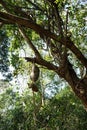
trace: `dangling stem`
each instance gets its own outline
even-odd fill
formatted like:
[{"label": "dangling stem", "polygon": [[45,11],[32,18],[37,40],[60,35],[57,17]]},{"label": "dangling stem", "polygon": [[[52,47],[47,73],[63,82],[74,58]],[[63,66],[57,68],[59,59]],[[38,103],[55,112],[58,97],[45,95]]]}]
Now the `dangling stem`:
[{"label": "dangling stem", "polygon": [[33,100],[34,110],[33,114],[34,126],[35,130],[36,128],[36,112],[35,107],[36,109],[35,99],[35,95],[34,91],[32,91],[33,95]]}]

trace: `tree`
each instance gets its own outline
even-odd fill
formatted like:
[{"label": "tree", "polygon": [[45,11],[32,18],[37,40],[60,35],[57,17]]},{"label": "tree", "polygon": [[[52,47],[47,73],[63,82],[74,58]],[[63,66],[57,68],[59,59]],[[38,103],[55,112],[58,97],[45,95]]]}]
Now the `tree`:
[{"label": "tree", "polygon": [[[86,29],[85,24],[86,26],[85,15],[86,17],[85,5],[79,5],[81,4],[74,0],[70,1],[62,0],[41,0],[43,1],[38,0],[38,2],[34,0],[24,0],[20,1],[10,0],[11,1],[0,0],[0,27],[5,30],[9,32],[13,30],[13,31],[12,35],[11,32],[9,36],[13,38],[13,34],[14,34],[14,37],[19,38],[20,43],[24,40],[27,42],[34,53],[35,58],[29,57],[25,57],[25,59],[29,62],[34,62],[42,66],[46,67],[46,69],[52,70],[62,78],[66,80],[71,87],[75,93],[82,101],[85,107],[86,109],[87,107],[87,73],[86,71],[87,67],[87,63],[86,52],[84,48],[83,46],[87,46],[86,45],[86,38],[85,40],[86,34]],[[84,73],[80,73],[79,77],[77,73],[77,68],[83,72],[84,72],[85,69],[85,75]],[[15,47],[17,47],[21,46],[17,44],[17,46]],[[82,42],[85,44],[82,46]],[[45,50],[46,54],[43,54]],[[45,49],[43,48],[46,47]],[[50,51],[50,56],[49,54]],[[72,62],[75,61],[74,63]]]}]

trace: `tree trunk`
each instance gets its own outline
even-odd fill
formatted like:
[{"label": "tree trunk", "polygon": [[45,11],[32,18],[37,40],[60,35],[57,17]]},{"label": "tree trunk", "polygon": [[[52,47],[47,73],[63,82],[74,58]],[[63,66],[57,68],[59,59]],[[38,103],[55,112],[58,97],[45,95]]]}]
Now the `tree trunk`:
[{"label": "tree trunk", "polygon": [[75,94],[76,95],[80,98],[86,109],[87,111],[87,77],[82,78],[84,79],[79,79],[76,74],[76,73],[72,67],[72,66],[69,62],[66,70],[65,68],[65,75],[64,76],[66,81],[68,82]]}]

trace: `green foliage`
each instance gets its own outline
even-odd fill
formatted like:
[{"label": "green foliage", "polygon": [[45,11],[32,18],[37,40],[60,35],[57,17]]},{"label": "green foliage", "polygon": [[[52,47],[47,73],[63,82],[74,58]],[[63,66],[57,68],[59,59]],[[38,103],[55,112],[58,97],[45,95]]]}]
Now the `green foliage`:
[{"label": "green foliage", "polygon": [[[87,121],[86,118],[87,118],[87,114],[83,108],[83,107],[80,102],[73,94],[69,89],[65,89],[63,90],[53,98],[50,101],[45,108],[44,107],[39,116],[39,117],[41,121],[41,124],[38,125],[44,124],[44,126],[48,125],[52,130],[57,128],[57,127],[61,130],[74,130],[72,129],[79,130],[83,130],[83,129],[85,130]],[[85,120],[83,122],[83,116]]]},{"label": "green foliage", "polygon": [[[59,128],[61,130],[83,130],[87,129],[87,122],[86,117],[87,119],[87,113],[84,109],[81,103],[78,99],[78,98],[74,96],[74,95],[70,89],[66,87],[62,90],[54,97],[49,100],[45,100],[45,104],[41,107],[40,105],[40,108],[38,107],[41,100],[39,93],[34,95],[35,100],[36,101],[36,105],[34,106],[32,95],[33,97],[33,95],[29,94],[29,91],[27,91],[22,95],[21,95],[17,92],[13,92],[13,90],[11,88],[9,89],[4,93],[0,95],[0,101],[1,105],[0,110],[0,129],[3,130],[18,130],[22,129],[27,130],[31,130],[36,128],[36,130],[44,130],[47,128],[51,129],[52,130]],[[36,118],[36,124],[34,127],[34,113],[37,109]]]},{"label": "green foliage", "polygon": [[55,3],[58,4],[59,9],[60,8],[64,8],[65,5],[67,1],[65,0],[55,0]]}]

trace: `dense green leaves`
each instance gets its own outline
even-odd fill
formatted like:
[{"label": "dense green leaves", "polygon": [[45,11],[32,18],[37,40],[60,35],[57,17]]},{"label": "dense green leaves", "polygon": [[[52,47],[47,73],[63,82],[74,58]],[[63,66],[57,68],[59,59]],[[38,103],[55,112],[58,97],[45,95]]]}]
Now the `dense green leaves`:
[{"label": "dense green leaves", "polygon": [[[69,88],[64,88],[66,89],[61,90],[61,92],[54,97],[49,100],[45,100],[45,104],[37,110],[38,107],[37,104],[39,105],[41,99],[39,95],[35,95],[34,96],[36,104],[34,107],[33,97],[32,97],[33,95],[29,95],[29,91],[25,91],[27,92],[21,96],[17,92],[13,92],[13,90],[12,89],[8,89],[5,93],[1,94],[0,99],[1,104],[0,111],[1,118],[0,122],[0,126],[1,130],[5,130],[3,129],[9,130],[13,130],[17,129],[18,130],[22,129],[27,130],[31,130],[35,128],[37,130],[46,130],[46,128],[48,128],[52,130],[59,128],[61,130],[83,130],[87,129],[87,122],[86,117],[87,119],[87,113],[84,109],[80,101],[77,99]],[[34,122],[34,112],[37,111],[35,118],[36,118],[35,125]]]}]

